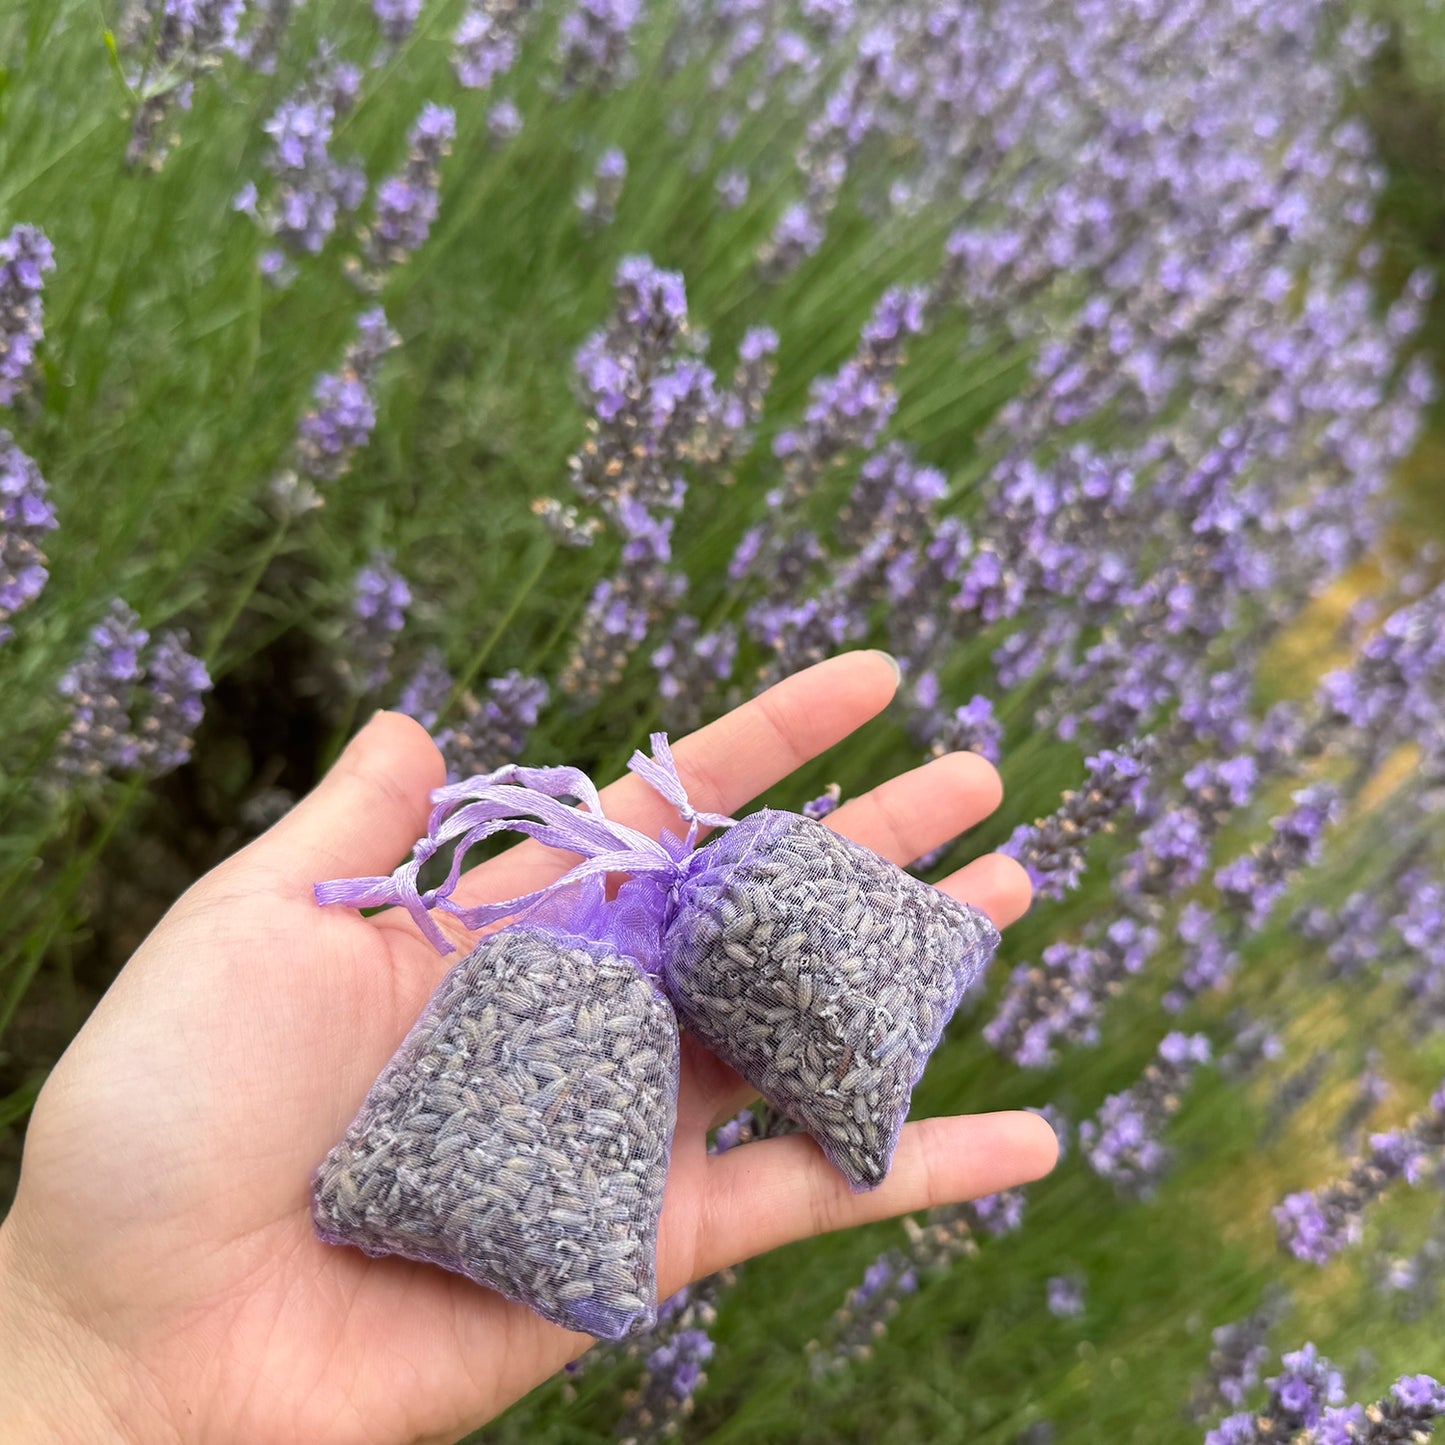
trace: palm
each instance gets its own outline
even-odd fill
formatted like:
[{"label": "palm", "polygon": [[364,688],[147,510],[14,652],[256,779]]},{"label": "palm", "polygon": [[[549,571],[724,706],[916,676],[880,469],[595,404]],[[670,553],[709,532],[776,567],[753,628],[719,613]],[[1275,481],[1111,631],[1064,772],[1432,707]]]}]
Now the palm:
[{"label": "palm", "polygon": [[[5,1228],[28,1242],[66,1309],[103,1320],[107,1344],[143,1366],[163,1409],[200,1408],[239,1439],[452,1439],[532,1388],[588,1343],[452,1274],[321,1244],[311,1231],[307,1182],[452,960],[441,960],[400,912],[369,920],[310,901],[314,878],[387,869],[423,826],[426,794],[441,772],[434,748],[415,725],[389,717],[291,818],[190,891],[132,961],[48,1083],[33,1120],[17,1204]],[[1028,1116],[998,1115],[912,1126],[889,1181],[873,1194],[852,1197],[808,1141],[782,1138],[713,1160],[704,1152],[707,1128],[746,1102],[747,1089],[712,1056],[685,1039],[679,1113],[660,1237],[662,1293],[749,1255],[815,1231],[1011,1185],[1047,1169],[1054,1149],[1046,1126]],[[891,683],[881,662],[863,653],[812,669],[677,748],[700,807],[729,810],[854,728],[886,702]],[[902,863],[990,812],[997,790],[986,763],[960,756],[895,780],[835,814],[839,829]],[[468,899],[511,897],[563,867],[554,853],[527,844],[467,876]],[[1016,865],[984,858],[943,884],[1008,923],[1028,902]],[[627,779],[605,794],[610,814],[653,830],[668,821],[665,807]]]}]

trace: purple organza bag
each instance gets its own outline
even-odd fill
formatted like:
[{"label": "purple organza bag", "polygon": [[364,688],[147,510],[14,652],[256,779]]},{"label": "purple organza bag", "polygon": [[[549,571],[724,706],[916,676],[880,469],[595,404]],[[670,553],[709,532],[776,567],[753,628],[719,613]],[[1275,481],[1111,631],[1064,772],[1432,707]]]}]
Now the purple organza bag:
[{"label": "purple organza bag", "polygon": [[[490,935],[447,974],[313,1180],[313,1219],[322,1240],[444,1266],[527,1306],[554,1324],[611,1339],[651,1326],[657,1316],[656,1239],[676,1112],[679,1032],[671,1006],[635,951],[656,935],[651,904],[637,907],[638,888],[628,884],[609,904],[600,875],[551,894],[518,923]],[[357,885],[321,885],[322,901],[375,901],[377,879]],[[432,925],[433,942],[450,947]]]},{"label": "purple organza bag", "polygon": [[998,946],[999,934],[984,914],[943,894],[858,844],[801,815],[763,809],[700,850],[674,892],[674,912],[663,942],[663,980],[683,1023],[777,1108],[812,1136],[854,1189],[875,1187],[886,1177],[916,1084],[949,1019]]},{"label": "purple organza bag", "polygon": [[[441,935],[429,911],[448,911],[471,929],[537,905],[557,890],[617,873],[628,874],[638,957],[659,957],[662,980],[678,1014],[701,1040],[815,1139],[855,1189],[871,1188],[885,1178],[916,1082],[958,1002],[997,948],[998,934],[983,913],[952,900],[871,852],[800,815],[764,810],[740,822],[691,808],[664,735],[653,735],[654,759],[635,754],[629,767],[676,807],[689,828],[685,840],[665,834],[660,841],[604,818],[591,783],[571,769],[513,769],[439,790],[431,827],[411,860],[388,879],[357,880],[322,896],[322,901],[402,904],[425,930]],[[553,886],[505,903],[466,909],[452,899],[462,854],[472,841],[508,827],[584,857]],[[446,884],[422,894],[415,885],[420,864],[451,841],[458,851]],[[694,846],[701,825],[729,830],[702,849]],[[587,811],[560,800],[578,796]]]}]

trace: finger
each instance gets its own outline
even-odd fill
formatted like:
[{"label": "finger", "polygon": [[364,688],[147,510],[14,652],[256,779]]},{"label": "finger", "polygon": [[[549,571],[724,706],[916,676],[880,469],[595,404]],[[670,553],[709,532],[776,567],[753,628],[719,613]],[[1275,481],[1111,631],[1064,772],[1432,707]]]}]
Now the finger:
[{"label": "finger", "polygon": [[995,811],[1002,799],[1002,783],[996,770],[985,758],[970,752],[956,752],[894,778],[841,806],[826,821],[834,830],[898,864],[903,866],[978,824]]},{"label": "finger", "polygon": [[[886,708],[898,686],[897,664],[885,653],[863,651],[834,657],[785,679],[722,718],[673,745],[679,773],[694,806],[702,811],[731,813],[843,739]],[[463,904],[502,899],[542,886],[568,866],[566,854],[527,842],[467,872],[453,895]],[[640,779],[629,774],[603,790],[601,797],[608,816],[654,836],[664,828],[679,828],[677,812]]]},{"label": "finger", "polygon": [[699,1212],[694,1277],[702,1276],[800,1239],[945,1204],[957,1203],[1040,1178],[1055,1166],[1058,1145],[1053,1129],[1041,1118],[1025,1111],[922,1120],[905,1126],[888,1178],[875,1190],[857,1195],[811,1140],[801,1134],[772,1139],[731,1150],[709,1161],[705,1205]]},{"label": "finger", "polygon": [[313,883],[321,879],[387,873],[405,856],[426,827],[430,791],[444,782],[445,768],[440,753],[424,727],[401,713],[379,712],[361,729],[317,787],[277,824],[231,860],[238,867],[263,866],[275,872],[283,885],[309,897]]},{"label": "finger", "polygon": [[975,860],[946,877],[937,885],[942,892],[959,901],[970,904],[986,913],[997,929],[1002,930],[1017,922],[1028,912],[1032,899],[1032,887],[1027,871],[1014,858],[995,853]]}]

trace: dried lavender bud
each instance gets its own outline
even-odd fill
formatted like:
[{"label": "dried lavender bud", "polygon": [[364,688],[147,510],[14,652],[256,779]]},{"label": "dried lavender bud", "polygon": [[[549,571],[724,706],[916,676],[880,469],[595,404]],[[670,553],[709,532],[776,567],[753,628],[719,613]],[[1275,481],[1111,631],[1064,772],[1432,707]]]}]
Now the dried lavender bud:
[{"label": "dried lavender bud", "polygon": [[48,495],[48,488],[37,464],[15,444],[9,432],[0,428],[0,644],[14,636],[8,620],[39,596],[48,578],[45,556],[40,547],[41,539],[59,525]]},{"label": "dried lavender bud", "polygon": [[680,1017],[702,1042],[742,1074],[766,1099],[810,1133],[854,1187],[868,1188],[883,1180],[907,1112],[911,1091],[959,1001],[998,946],[998,933],[979,911],[956,903],[865,849],[798,815],[763,810],[732,828],[698,854],[699,864],[677,888],[677,912],[664,940],[664,978]]},{"label": "dried lavender bud", "polygon": [[447,974],[426,1009],[368,1095],[355,1122],[318,1170],[312,1190],[316,1231],[327,1241],[441,1265],[528,1306],[555,1324],[611,1339],[650,1325],[656,1317],[656,1238],[676,1108],[678,1037],[673,1011],[636,964],[607,945],[524,925],[493,934]]},{"label": "dried lavender bud", "polygon": [[1182,1105],[1182,1095],[1198,1066],[1208,1063],[1212,1052],[1205,1036],[1171,1033],[1161,1043],[1156,1057],[1133,1087],[1107,1097],[1095,1118],[1079,1124],[1079,1140],[1090,1168],[1124,1195],[1143,1199],[1151,1196],[1167,1170],[1172,1156],[1157,1135]]},{"label": "dried lavender bud", "polygon": [[360,696],[384,686],[389,677],[396,639],[405,626],[405,614],[412,601],[411,587],[392,564],[392,553],[378,550],[354,578],[350,619],[342,643],[341,662],[350,690]]},{"label": "dried lavender bud", "polygon": [[32,225],[16,225],[0,242],[0,405],[11,405],[29,380],[36,351],[44,336],[42,295],[45,274],[55,268],[53,248],[43,231]]}]

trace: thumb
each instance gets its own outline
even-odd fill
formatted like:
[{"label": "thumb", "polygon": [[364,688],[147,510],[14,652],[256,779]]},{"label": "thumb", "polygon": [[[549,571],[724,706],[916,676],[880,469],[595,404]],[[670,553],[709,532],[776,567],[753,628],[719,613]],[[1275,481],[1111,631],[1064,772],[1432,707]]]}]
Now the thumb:
[{"label": "thumb", "polygon": [[416,720],[397,712],[379,712],[359,731],[318,786],[279,822],[240,854],[236,861],[278,873],[290,889],[309,898],[313,883],[331,878],[389,873],[425,831],[431,791],[446,780],[441,754],[425,729]]}]

